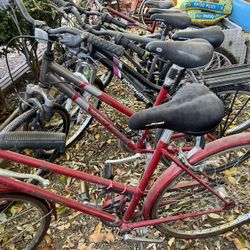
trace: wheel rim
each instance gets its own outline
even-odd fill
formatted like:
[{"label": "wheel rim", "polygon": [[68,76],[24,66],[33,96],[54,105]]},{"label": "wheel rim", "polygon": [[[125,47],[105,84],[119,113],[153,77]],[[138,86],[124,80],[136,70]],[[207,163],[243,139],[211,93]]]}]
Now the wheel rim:
[{"label": "wheel rim", "polygon": [[237,90],[228,90],[221,92],[216,92],[216,93],[220,98],[223,101],[225,110],[225,115],[217,130],[216,135],[217,133],[217,137],[221,137],[226,135],[235,134],[240,132],[245,131],[245,132],[250,130],[247,126],[245,126],[245,130],[242,126],[242,125],[246,124],[249,119],[250,115],[249,108],[250,99],[249,92],[240,90],[240,88]]},{"label": "wheel rim", "polygon": [[203,70],[205,71],[218,69],[224,67],[232,65],[232,64],[229,58],[221,53],[216,51],[214,51],[213,56],[210,62],[205,66]]},{"label": "wheel rim", "polygon": [[8,202],[5,206],[1,208],[0,215],[0,228],[1,230],[0,235],[1,249],[32,249],[39,243],[41,235],[43,235],[44,229],[46,227],[45,223],[45,217],[50,216],[50,212],[44,213],[40,206],[31,200],[26,200],[22,198],[16,198],[15,196],[10,199],[6,200],[7,197],[0,198],[0,204]]},{"label": "wheel rim", "polygon": [[[250,164],[249,153],[250,145],[243,147],[234,148],[209,157],[199,163],[198,167],[204,171],[209,170],[211,179],[213,177],[213,189],[217,191],[224,199],[235,201],[235,207],[220,213],[212,213],[208,215],[204,215],[197,217],[171,222],[167,224],[160,224],[156,226],[160,231],[179,237],[190,238],[196,238],[214,235],[227,231],[250,220],[250,200],[249,196],[250,190],[249,184],[250,178]],[[157,200],[152,211],[153,218],[172,216],[190,212],[199,212],[201,208],[212,209],[222,205],[220,200],[211,194],[198,184],[190,181],[192,180],[185,173],[179,178],[178,183],[185,183],[186,186],[181,188],[173,188],[168,191]],[[227,167],[236,156],[238,161],[229,168]],[[240,161],[247,153],[247,159]],[[211,172],[212,168],[215,171]],[[222,168],[223,163],[224,167]]]}]

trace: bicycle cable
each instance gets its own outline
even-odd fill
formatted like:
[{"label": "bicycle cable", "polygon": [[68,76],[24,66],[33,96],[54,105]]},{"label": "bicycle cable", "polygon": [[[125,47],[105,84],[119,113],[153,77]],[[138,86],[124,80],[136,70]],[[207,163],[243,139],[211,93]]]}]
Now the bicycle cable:
[{"label": "bicycle cable", "polygon": [[[48,39],[40,38],[34,36],[28,35],[21,35],[19,36],[14,37],[6,44],[5,49],[5,53],[4,53],[7,69],[10,76],[11,81],[13,89],[17,95],[19,99],[27,105],[30,106],[21,96],[18,91],[17,87],[13,78],[13,77],[9,63],[8,54],[8,49],[10,46],[10,45],[14,40],[19,39],[32,38],[42,40],[49,42],[54,42]],[[34,73],[34,79],[41,83],[46,84],[46,82],[42,82]],[[28,64],[29,66],[29,63]]]}]

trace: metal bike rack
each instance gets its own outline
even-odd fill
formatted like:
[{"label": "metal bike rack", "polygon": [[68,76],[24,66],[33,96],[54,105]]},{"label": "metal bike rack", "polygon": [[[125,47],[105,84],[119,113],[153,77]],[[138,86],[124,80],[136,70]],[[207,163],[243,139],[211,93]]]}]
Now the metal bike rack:
[{"label": "metal bike rack", "polygon": [[246,38],[244,36],[244,32],[243,32],[241,27],[231,21],[227,18],[222,21],[222,22],[228,29],[223,30],[225,37],[224,41],[221,46],[232,53],[232,54],[237,60],[239,64],[241,64],[245,63],[247,52]]},{"label": "metal bike rack", "polygon": [[242,65],[234,65],[220,69],[213,70],[207,71],[202,72],[197,78],[198,82],[204,83],[205,84],[211,88],[214,87],[211,85],[216,84],[216,87],[220,86],[231,85],[235,85],[245,83],[250,83],[250,64],[244,64]]}]

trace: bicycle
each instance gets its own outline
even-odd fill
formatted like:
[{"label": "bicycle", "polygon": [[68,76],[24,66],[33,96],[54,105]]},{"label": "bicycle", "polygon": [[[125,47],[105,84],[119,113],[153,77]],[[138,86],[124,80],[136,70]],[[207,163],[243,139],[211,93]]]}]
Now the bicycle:
[{"label": "bicycle", "polygon": [[[8,210],[13,205],[13,201],[38,208],[41,218],[36,218],[33,227],[37,232],[32,231],[28,225],[19,234],[18,243],[22,244],[22,249],[29,244],[27,249],[33,249],[38,246],[48,228],[51,216],[55,211],[55,202],[62,205],[101,219],[110,226],[119,227],[123,233],[128,233],[133,229],[142,227],[153,226],[165,234],[183,238],[202,238],[220,234],[246,223],[250,222],[249,201],[249,161],[250,133],[244,133],[223,138],[209,143],[204,147],[202,141],[198,140],[196,146],[186,154],[179,148],[178,153],[173,151],[170,143],[171,135],[176,131],[201,136],[210,131],[219,123],[223,116],[223,103],[205,87],[200,85],[190,85],[181,89],[173,99],[168,103],[136,113],[130,118],[129,123],[131,129],[142,130],[150,127],[159,128],[164,128],[165,130],[155,150],[146,150],[142,153],[153,154],[146,164],[143,175],[137,187],[120,183],[108,178],[112,175],[110,164],[115,163],[110,161],[105,165],[106,175],[102,177],[93,176],[83,172],[66,168],[59,165],[28,157],[9,151],[0,150],[0,158],[26,165],[30,167],[42,169],[95,184],[100,188],[102,196],[101,203],[94,205],[88,199],[84,199],[84,204],[51,192],[37,186],[16,180],[16,178],[33,178],[28,175],[1,170],[0,175],[6,177],[0,177],[1,218],[5,218],[5,222],[10,222],[10,229],[19,222],[23,223],[25,218],[32,222],[31,212],[28,217],[25,210],[17,211],[13,219],[18,218],[17,222],[12,221],[12,214]],[[51,147],[63,150],[65,143],[65,136],[61,134],[53,134],[54,138],[48,133],[44,133],[43,138],[35,132],[8,132],[0,134],[0,148],[5,149],[16,147],[34,147],[34,141],[38,141],[38,146],[47,148]],[[173,162],[150,187],[148,185],[163,155]],[[2,247],[10,243],[10,231],[7,231],[9,238],[5,240],[1,239]],[[126,162],[136,159],[138,155],[116,161]],[[195,116],[198,119],[190,121],[189,116]],[[25,238],[23,234],[30,234],[31,238]],[[22,141],[21,145],[17,145],[16,141]],[[16,240],[16,230],[12,240]],[[33,239],[30,243],[26,243],[28,239]],[[42,139],[47,136],[50,140]],[[26,216],[21,218],[22,213]],[[32,177],[37,180],[37,176]]]}]

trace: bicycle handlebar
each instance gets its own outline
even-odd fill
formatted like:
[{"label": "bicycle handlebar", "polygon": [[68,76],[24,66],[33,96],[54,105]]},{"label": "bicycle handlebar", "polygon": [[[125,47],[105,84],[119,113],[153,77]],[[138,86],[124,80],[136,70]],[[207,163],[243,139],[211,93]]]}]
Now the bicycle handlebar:
[{"label": "bicycle handlebar", "polygon": [[[114,54],[119,57],[123,55],[124,51],[124,50],[121,46],[113,44],[105,40],[83,31],[76,28],[70,27],[62,27],[51,29],[53,28],[47,27],[45,23],[38,20],[33,19],[29,14],[27,10],[21,0],[15,0],[16,3],[22,15],[25,19],[27,21],[35,26],[44,30],[50,35],[54,35],[68,33],[74,35],[80,35],[82,39],[81,38],[79,42],[86,41],[91,44],[98,49],[107,51]],[[54,2],[58,2],[61,4],[65,5],[67,3],[62,0],[53,0]]]},{"label": "bicycle handlebar", "polygon": [[32,24],[36,27],[41,27],[45,25],[46,24],[42,21],[34,19],[30,16],[26,8],[21,0],[14,0],[18,8],[25,20],[31,24]]},{"label": "bicycle handlebar", "polygon": [[129,40],[129,39],[122,35],[117,35],[115,38],[115,43],[116,43],[123,46],[125,49],[129,49],[136,53],[139,57],[143,59],[146,53],[146,51],[138,46],[132,41]]},{"label": "bicycle handlebar", "polygon": [[101,17],[101,21],[104,22],[108,23],[112,23],[121,28],[125,29],[127,28],[127,24],[124,23],[114,18],[107,13],[102,13]]},{"label": "bicycle handlebar", "polygon": [[124,48],[118,45],[111,43],[110,42],[89,33],[81,33],[83,34],[71,37],[64,37],[61,41],[61,43],[66,45],[66,46],[70,48],[74,48],[79,47],[82,42],[86,41],[86,42],[91,44],[96,48],[101,51],[106,51],[111,53],[114,54],[119,57],[123,55],[125,50]]},{"label": "bicycle handlebar", "polygon": [[36,131],[18,131],[14,132],[0,132],[0,149],[10,149],[14,148],[19,149],[23,149],[27,148],[34,149],[55,149],[61,153],[65,152],[66,136],[64,133],[56,133]]},{"label": "bicycle handlebar", "polygon": [[123,55],[125,51],[125,49],[119,45],[113,44],[101,38],[94,35],[88,33],[87,41],[97,48],[101,50],[107,51],[112,53],[113,54],[117,55],[119,57]]}]

